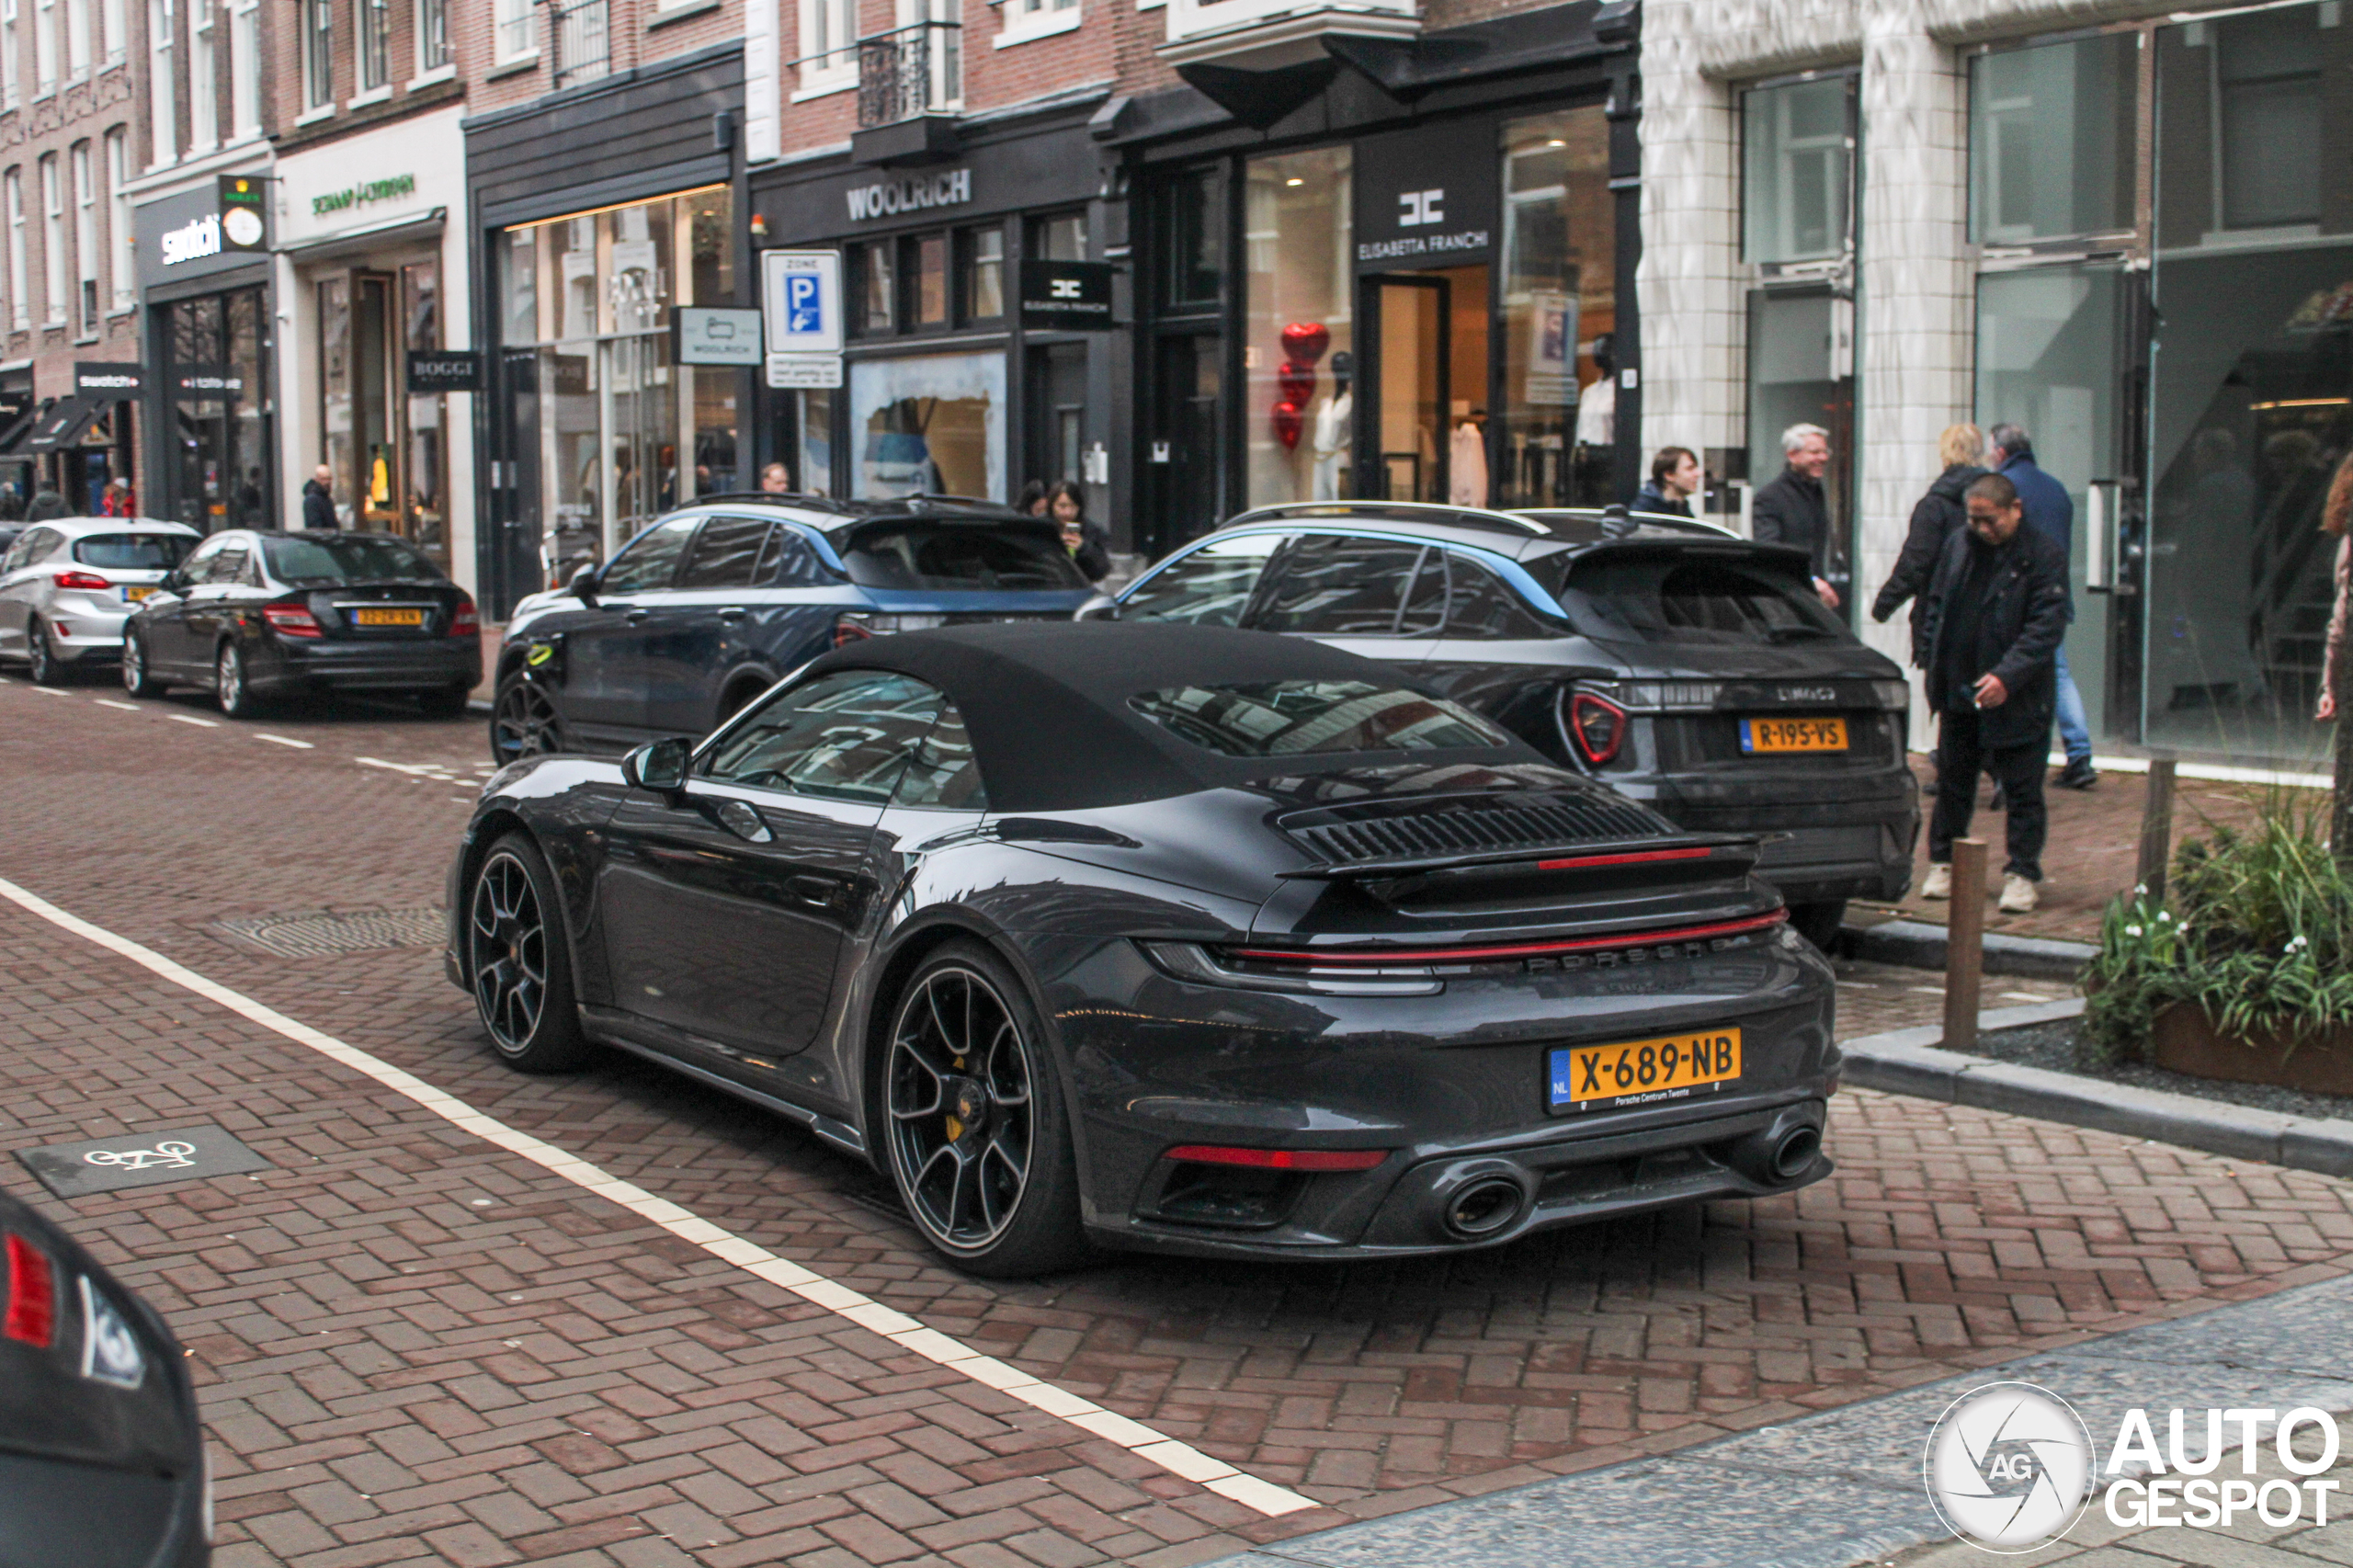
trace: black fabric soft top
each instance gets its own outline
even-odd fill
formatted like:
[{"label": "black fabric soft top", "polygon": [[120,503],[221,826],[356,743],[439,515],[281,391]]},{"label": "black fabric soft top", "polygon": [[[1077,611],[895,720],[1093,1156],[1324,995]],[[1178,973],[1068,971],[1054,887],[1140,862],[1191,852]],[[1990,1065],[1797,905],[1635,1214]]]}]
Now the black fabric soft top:
[{"label": "black fabric soft top", "polygon": [[[906,674],[943,689],[962,713],[994,812],[1026,812],[1081,810],[1164,799],[1277,774],[1292,777],[1402,759],[1398,752],[1323,754],[1261,758],[1228,758],[1188,744],[1131,710],[1128,698],[1179,685],[1220,686],[1293,679],[1360,681],[1387,688],[1412,685],[1393,668],[1314,642],[1262,632],[1184,625],[1064,621],[969,625],[873,638],[834,652],[809,666],[809,676],[847,669],[877,669]],[[1543,762],[1542,756],[1516,739],[1507,745],[1414,753],[1416,761]]]}]

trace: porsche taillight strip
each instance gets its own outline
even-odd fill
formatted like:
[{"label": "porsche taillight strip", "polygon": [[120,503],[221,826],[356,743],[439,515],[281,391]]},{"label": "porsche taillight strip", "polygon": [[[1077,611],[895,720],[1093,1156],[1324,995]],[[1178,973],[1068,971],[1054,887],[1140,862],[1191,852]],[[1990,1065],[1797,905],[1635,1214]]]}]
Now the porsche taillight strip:
[{"label": "porsche taillight strip", "polygon": [[1576,857],[1540,860],[1537,868],[1541,870],[1572,870],[1635,864],[1686,860],[1707,858],[1714,853],[1711,847],[1699,846],[1626,853]]},{"label": "porsche taillight strip", "polygon": [[1645,947],[1731,937],[1766,929],[1787,921],[1786,909],[1756,916],[1697,926],[1598,937],[1478,947],[1397,949],[1232,949],[1233,956],[1244,960],[1312,965],[1386,965],[1447,963],[1514,960],[1616,948]]}]

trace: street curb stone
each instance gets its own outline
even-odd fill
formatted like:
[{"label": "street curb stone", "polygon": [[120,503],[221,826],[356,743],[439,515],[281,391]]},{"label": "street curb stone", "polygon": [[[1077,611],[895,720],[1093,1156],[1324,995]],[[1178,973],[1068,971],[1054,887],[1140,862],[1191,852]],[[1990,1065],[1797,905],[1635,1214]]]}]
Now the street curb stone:
[{"label": "street curb stone", "polygon": [[[1930,1025],[1842,1041],[1844,1081],[1860,1086],[2093,1129],[2333,1176],[2353,1176],[2353,1119],[2305,1118],[2007,1062],[1940,1049],[1941,1028]],[[2085,1003],[2077,998],[2056,1003],[1993,1010],[1979,1015],[1980,1032],[2033,1025],[2080,1016]]]},{"label": "street curb stone", "polygon": [[[2075,981],[2097,951],[2091,944],[1989,933],[1983,937],[1984,972],[2021,977]],[[1855,958],[1866,961],[1941,970],[1946,966],[1947,934],[1944,927],[1923,922],[1894,920],[1870,926],[1847,926],[1842,933]]]}]

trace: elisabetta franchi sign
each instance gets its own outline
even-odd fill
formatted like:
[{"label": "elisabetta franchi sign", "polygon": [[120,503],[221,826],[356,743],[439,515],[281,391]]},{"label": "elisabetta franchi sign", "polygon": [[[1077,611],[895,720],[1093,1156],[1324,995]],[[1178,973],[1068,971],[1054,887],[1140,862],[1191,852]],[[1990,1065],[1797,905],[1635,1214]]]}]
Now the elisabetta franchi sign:
[{"label": "elisabetta franchi sign", "polygon": [[1416,130],[1359,140],[1354,152],[1354,237],[1358,271],[1407,270],[1483,264],[1491,258],[1499,221],[1499,164],[1493,138]]}]

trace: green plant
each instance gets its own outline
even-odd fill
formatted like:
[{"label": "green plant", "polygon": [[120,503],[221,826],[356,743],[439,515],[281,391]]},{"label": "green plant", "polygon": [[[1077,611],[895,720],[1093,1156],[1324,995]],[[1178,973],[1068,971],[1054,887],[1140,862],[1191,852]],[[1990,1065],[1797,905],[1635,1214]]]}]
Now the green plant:
[{"label": "green plant", "polygon": [[2143,887],[2112,901],[2104,915],[2098,951],[2086,971],[2087,1040],[2100,1056],[2141,1053],[2158,1011],[2177,1002],[2198,1006],[2223,1033],[2245,1038],[2270,1031],[2286,1040],[2290,1050],[2353,1022],[2353,868],[2332,858],[2326,846],[2327,800],[2299,801],[2283,790],[2261,800],[2254,824],[2242,829],[2209,823],[2209,835],[2184,843],[2176,858],[2170,899],[2153,905]]}]

